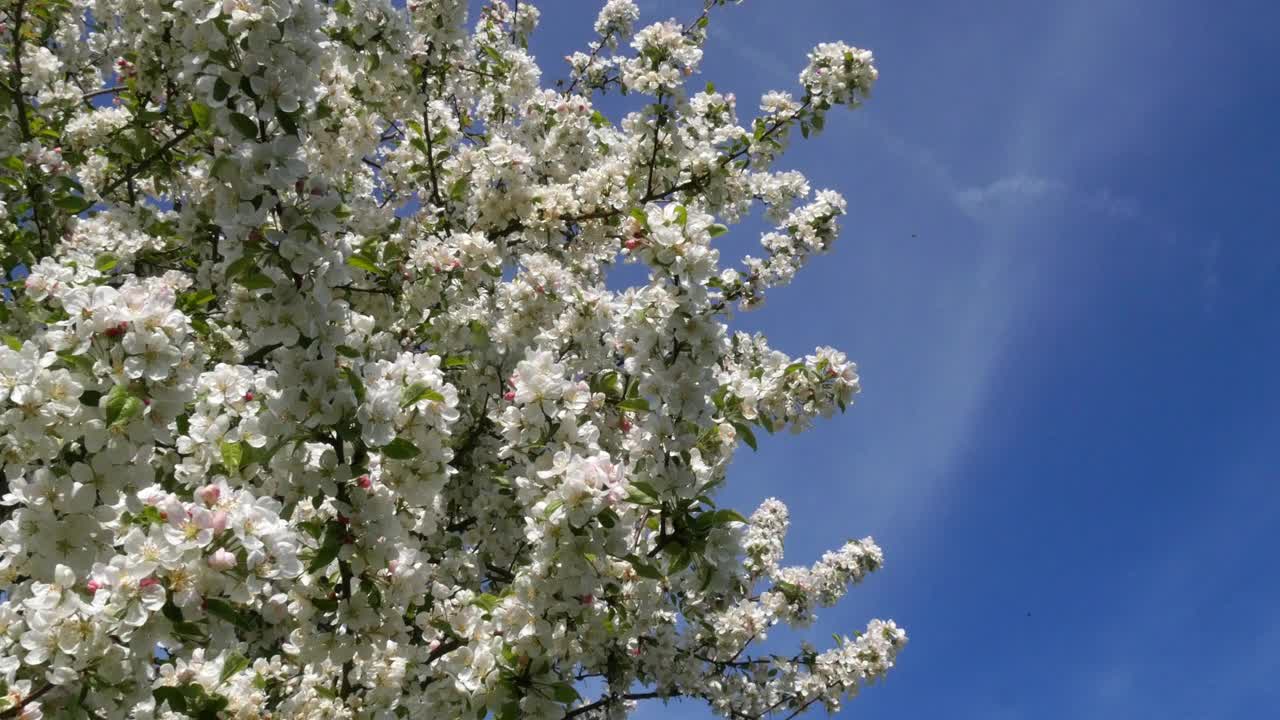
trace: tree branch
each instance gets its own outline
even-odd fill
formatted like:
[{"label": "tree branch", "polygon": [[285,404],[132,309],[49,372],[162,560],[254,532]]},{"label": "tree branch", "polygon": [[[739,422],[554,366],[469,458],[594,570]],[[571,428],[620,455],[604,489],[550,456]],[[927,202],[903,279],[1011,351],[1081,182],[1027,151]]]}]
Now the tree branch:
[{"label": "tree branch", "polygon": [[54,688],[53,684],[46,684],[18,702],[15,706],[0,713],[0,718],[4,718],[17,717],[22,713],[26,706],[34,702]]},{"label": "tree branch", "polygon": [[564,716],[564,720],[588,713],[618,700],[638,700],[660,698],[680,697],[682,693],[676,692],[668,694],[654,691],[650,692],[625,694],[621,696],[608,696],[592,703],[569,710]]},{"label": "tree branch", "polygon": [[126,171],[125,175],[110,184],[98,194],[104,197],[123,184],[130,181],[153,164],[162,156],[195,132],[196,127],[189,127],[182,130],[173,138],[164,144],[161,148]]},{"label": "tree branch", "polygon": [[[31,142],[33,138],[22,86],[22,29],[26,0],[18,0],[14,8],[13,23],[10,29],[11,38],[12,65],[10,82],[12,86],[11,91],[17,115],[20,134],[24,142]],[[36,229],[41,252],[46,254],[49,250],[44,220],[42,216],[43,196],[43,189],[38,183],[28,180],[26,184],[27,193],[31,200],[32,219]]]},{"label": "tree branch", "polygon": [[103,95],[116,93],[127,89],[127,86],[119,85],[121,86],[116,86],[104,88],[82,94],[82,99],[87,100]]}]

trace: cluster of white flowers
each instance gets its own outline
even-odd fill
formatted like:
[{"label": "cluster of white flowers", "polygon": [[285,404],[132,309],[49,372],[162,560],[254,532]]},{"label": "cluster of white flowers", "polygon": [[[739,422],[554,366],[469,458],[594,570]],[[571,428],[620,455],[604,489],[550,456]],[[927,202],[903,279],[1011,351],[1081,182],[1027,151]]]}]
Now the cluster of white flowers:
[{"label": "cluster of white flowers", "polygon": [[746,556],[747,565],[752,577],[774,577],[778,570],[783,551],[783,541],[789,525],[789,511],[782,502],[774,498],[769,498],[752,514],[743,545]]},{"label": "cluster of white flowers", "polygon": [[632,44],[638,55],[622,63],[622,81],[624,86],[633,91],[647,94],[672,93],[683,84],[684,78],[693,74],[702,58],[702,51],[697,36],[686,32],[678,22],[673,20],[647,26],[635,34]]},{"label": "cluster of white flowers", "polygon": [[[0,65],[10,89],[0,99],[0,511],[0,717],[189,718],[621,718],[644,699],[686,697],[736,719],[834,707],[889,671],[907,636],[887,621],[820,653],[752,654],[774,625],[803,626],[884,562],[872,539],[852,541],[806,568],[782,565],[788,509],[771,498],[748,519],[715,503],[735,451],[758,445],[757,432],[797,431],[851,403],[860,386],[856,365],[831,347],[795,358],[729,326],[736,308],[752,308],[833,243],[847,203],[833,191],[813,192],[802,173],[770,169],[792,135],[819,131],[831,106],[860,104],[876,76],[868,52],[833,43],[815,49],[797,95],[767,93],[758,118],[741,125],[737,98],[693,82],[718,0],[697,17],[634,28],[641,14],[632,0],[608,0],[594,25],[599,38],[570,59],[567,82],[549,90],[526,46],[540,15],[531,2],[487,2],[468,29],[467,1],[306,0],[16,0],[0,7]],[[760,202],[776,229],[762,238],[766,257],[724,269],[716,240]],[[612,119],[596,109],[601,93],[643,94],[645,104]],[[645,266],[647,281],[618,289],[609,272],[622,262]]]},{"label": "cluster of white flowers", "polygon": [[857,107],[870,92],[871,88],[878,76],[871,51],[857,48],[838,43],[820,43],[809,55],[809,64],[801,74],[800,82],[810,96],[819,102],[834,105],[838,104]]},{"label": "cluster of white flowers", "polygon": [[117,106],[93,109],[79,113],[67,123],[64,133],[69,145],[85,148],[103,143],[128,125],[133,116],[127,108]]},{"label": "cluster of white flowers", "polygon": [[612,47],[616,47],[616,40],[631,37],[634,23],[640,18],[640,12],[638,6],[631,0],[607,0],[600,12],[594,26],[595,31]]}]

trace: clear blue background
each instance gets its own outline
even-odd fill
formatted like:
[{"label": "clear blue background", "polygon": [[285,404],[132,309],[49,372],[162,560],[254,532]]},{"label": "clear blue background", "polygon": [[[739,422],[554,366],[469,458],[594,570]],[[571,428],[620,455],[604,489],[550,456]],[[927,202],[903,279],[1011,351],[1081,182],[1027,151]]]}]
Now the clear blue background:
[{"label": "clear blue background", "polygon": [[[856,113],[834,112],[823,136],[794,146],[784,163],[847,195],[851,210],[836,248],[739,325],[768,332],[776,346],[796,355],[832,343],[859,361],[865,390],[850,412],[803,436],[762,437],[759,453],[742,450],[723,500],[747,511],[772,494],[792,508],[789,561],[807,564],[851,536],[875,535],[889,563],[804,635],[821,645],[877,616],[895,618],[912,638],[889,680],[852,702],[842,715],[867,719],[1271,718],[1280,716],[1280,578],[1277,574],[1280,444],[1280,336],[1279,71],[1274,30],[1280,10],[1268,3],[1095,0],[980,1],[750,0],[714,13],[703,78],[736,95],[745,121],[765,89],[793,89],[806,51],[819,41],[842,40],[875,50],[882,76],[872,101]],[[590,40],[595,0],[544,0],[542,25],[533,45],[550,82],[563,75],[562,55]],[[696,17],[699,0],[641,1],[645,20]],[[720,239],[726,255],[758,252],[759,226],[747,223]],[[648,702],[640,717],[705,718],[694,704]]]}]

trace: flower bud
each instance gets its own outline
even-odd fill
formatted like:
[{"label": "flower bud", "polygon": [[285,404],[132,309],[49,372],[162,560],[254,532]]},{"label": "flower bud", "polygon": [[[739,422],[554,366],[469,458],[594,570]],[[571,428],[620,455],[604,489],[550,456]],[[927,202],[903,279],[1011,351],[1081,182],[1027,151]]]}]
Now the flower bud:
[{"label": "flower bud", "polygon": [[237,562],[236,556],[224,548],[218,548],[208,559],[208,563],[209,567],[219,572],[231,569],[236,566]]}]

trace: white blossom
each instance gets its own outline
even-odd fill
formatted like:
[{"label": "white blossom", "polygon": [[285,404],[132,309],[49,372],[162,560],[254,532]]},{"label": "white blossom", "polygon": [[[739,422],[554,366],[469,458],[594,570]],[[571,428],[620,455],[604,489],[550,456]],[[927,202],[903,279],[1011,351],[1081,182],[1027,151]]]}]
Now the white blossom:
[{"label": "white blossom", "polygon": [[[640,26],[636,2],[607,0],[595,20],[596,40],[570,57],[567,83],[554,86],[525,49],[541,15],[531,2],[488,2],[469,18],[466,0],[300,2],[293,0],[28,2],[10,8],[0,48],[14,102],[0,103],[0,267],[13,279],[0,298],[0,471],[0,715],[31,719],[74,711],[105,719],[496,717],[626,717],[644,697],[688,697],[734,719],[836,707],[891,669],[907,635],[880,619],[822,651],[759,652],[775,625],[804,626],[885,562],[873,539],[852,540],[806,567],[783,564],[788,509],[772,498],[747,518],[716,502],[735,452],[769,432],[802,430],[852,403],[861,386],[856,363],[829,346],[796,358],[730,326],[735,308],[752,309],[832,246],[851,201],[772,166],[794,137],[819,131],[831,107],[863,103],[877,77],[870,52],[833,42],[816,47],[794,93],[767,92],[755,110],[698,79],[709,25],[726,3],[706,3],[702,15]],[[762,257],[726,263],[717,240],[760,202],[772,228],[761,237]],[[610,117],[600,96],[621,90],[646,96],[643,108]],[[622,288],[611,271],[621,261],[644,266],[646,279]]]}]

